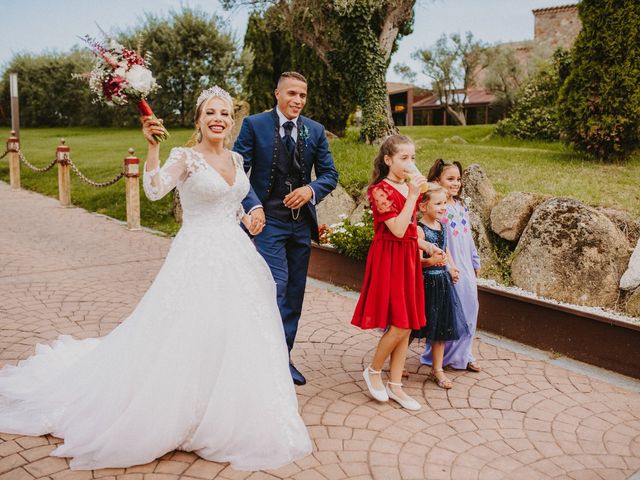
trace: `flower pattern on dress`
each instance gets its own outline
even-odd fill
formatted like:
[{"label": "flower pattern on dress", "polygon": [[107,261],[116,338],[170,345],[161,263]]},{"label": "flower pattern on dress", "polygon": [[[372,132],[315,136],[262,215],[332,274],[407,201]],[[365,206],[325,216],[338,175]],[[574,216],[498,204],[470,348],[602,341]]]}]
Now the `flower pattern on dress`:
[{"label": "flower pattern on dress", "polygon": [[373,189],[371,195],[377,209],[379,213],[387,213],[391,211],[393,207],[393,201],[389,197],[389,195],[382,187]]}]

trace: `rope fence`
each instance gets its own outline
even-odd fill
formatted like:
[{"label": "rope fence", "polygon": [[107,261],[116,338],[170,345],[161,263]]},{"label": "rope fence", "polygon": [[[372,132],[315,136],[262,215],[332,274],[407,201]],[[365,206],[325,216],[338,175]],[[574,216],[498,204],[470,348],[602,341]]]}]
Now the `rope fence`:
[{"label": "rope fence", "polygon": [[20,190],[20,163],[24,164],[29,170],[38,173],[46,173],[58,165],[58,190],[60,205],[64,207],[71,207],[71,188],[70,173],[72,172],[84,183],[95,188],[102,188],[111,186],[124,178],[125,183],[127,218],[127,228],[131,230],[138,230],[140,226],[139,166],[140,160],[134,155],[134,151],[131,147],[128,151],[129,155],[124,158],[121,171],[112,178],[106,181],[96,181],[86,176],[70,158],[70,147],[66,145],[65,139],[61,139],[61,144],[56,148],[55,157],[46,167],[38,167],[29,162],[20,148],[20,141],[13,130],[6,144],[6,150],[0,157],[0,161],[9,155],[10,184],[13,190]]}]

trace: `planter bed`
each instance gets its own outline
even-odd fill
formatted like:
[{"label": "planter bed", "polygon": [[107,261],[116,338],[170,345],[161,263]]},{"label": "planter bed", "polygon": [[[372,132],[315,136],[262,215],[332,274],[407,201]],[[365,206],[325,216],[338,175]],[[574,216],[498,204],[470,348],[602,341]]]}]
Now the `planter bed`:
[{"label": "planter bed", "polygon": [[[606,315],[517,293],[504,288],[487,285],[478,285],[480,306],[478,328],[541,349],[550,350],[577,360],[640,379],[640,323],[629,322]],[[361,290],[365,263],[340,254],[331,247],[313,245],[308,276],[352,290]]]}]

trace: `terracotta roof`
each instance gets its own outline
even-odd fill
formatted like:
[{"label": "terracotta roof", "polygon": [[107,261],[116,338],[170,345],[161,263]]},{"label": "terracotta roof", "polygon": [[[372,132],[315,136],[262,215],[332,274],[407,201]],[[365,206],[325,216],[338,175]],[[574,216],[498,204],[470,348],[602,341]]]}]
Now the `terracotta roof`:
[{"label": "terracotta roof", "polygon": [[567,5],[563,5],[552,7],[548,7],[544,8],[534,9],[532,11],[534,15],[538,13],[556,12],[565,11],[569,11],[574,10],[577,8],[578,4],[565,4]]},{"label": "terracotta roof", "polygon": [[[470,88],[464,105],[487,105],[494,101],[495,97],[489,91],[479,88]],[[413,108],[435,108],[440,107],[441,104],[439,98],[432,93],[429,94],[413,104]]]},{"label": "terracotta roof", "polygon": [[394,82],[386,82],[387,93],[391,94],[406,91],[417,88],[417,87],[413,85],[408,83]]}]

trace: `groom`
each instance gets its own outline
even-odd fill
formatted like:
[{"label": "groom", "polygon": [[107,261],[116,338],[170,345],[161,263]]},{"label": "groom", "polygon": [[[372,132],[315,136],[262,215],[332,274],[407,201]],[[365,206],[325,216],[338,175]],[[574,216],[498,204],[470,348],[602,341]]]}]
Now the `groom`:
[{"label": "groom", "polygon": [[[250,213],[252,219],[251,232],[263,231],[254,238],[256,247],[269,266],[277,286],[277,301],[283,323],[289,353],[293,347],[303,302],[310,251],[310,240],[318,241],[318,231],[316,205],[336,187],[338,178],[323,125],[300,115],[307,99],[307,80],[298,72],[283,72],[280,77],[275,92],[277,104],[273,110],[245,117],[233,150],[243,155],[245,171],[250,171],[251,190],[242,203],[245,211]],[[290,370],[295,384],[302,385],[306,383],[304,376],[290,363]],[[315,170],[316,180],[311,181],[311,168]]]}]

